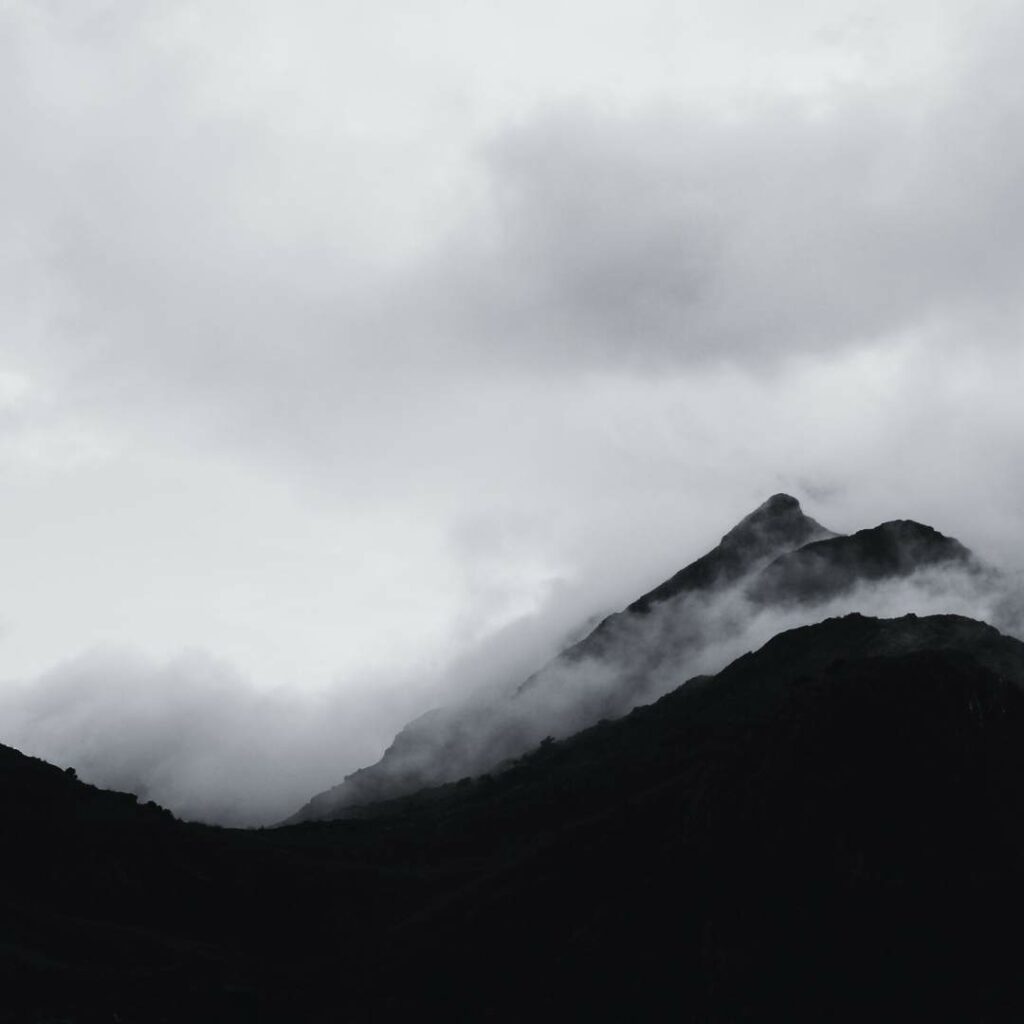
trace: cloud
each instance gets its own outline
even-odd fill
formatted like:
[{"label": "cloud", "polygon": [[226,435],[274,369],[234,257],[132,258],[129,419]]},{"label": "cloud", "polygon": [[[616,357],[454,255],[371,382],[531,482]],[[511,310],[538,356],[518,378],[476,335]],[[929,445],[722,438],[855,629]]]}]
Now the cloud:
[{"label": "cloud", "polygon": [[[452,178],[465,186],[461,204],[425,193],[415,166],[373,188],[358,169],[376,139],[335,126],[319,140],[286,125],[278,108],[223,103],[222,68],[177,20],[150,9],[125,17],[101,5],[103,30],[85,19],[7,15],[22,31],[12,32],[6,85],[21,118],[10,124],[17,212],[37,261],[35,284],[62,309],[49,340],[74,367],[78,401],[120,399],[128,412],[168,401],[175,416],[185,407],[225,439],[305,445],[373,414],[366,393],[393,410],[422,385],[444,388],[451,373],[478,381],[488,359],[513,363],[528,376],[593,369],[660,373],[723,360],[758,367],[796,353],[827,354],[920,332],[972,330],[977,343],[999,333],[1000,314],[1015,316],[1022,238],[1013,126],[1023,113],[1004,39],[1013,37],[1013,16],[978,18],[987,28],[957,60],[913,83],[835,83],[824,107],[818,98],[769,94],[728,108],[657,95],[621,109],[584,98],[537,104],[530,113],[460,137]],[[401,227],[384,227],[380,189],[394,202],[415,191],[423,207]]]},{"label": "cloud", "polygon": [[985,621],[1024,640],[1024,590],[1021,578],[960,566],[925,567],[905,577],[860,583],[825,600],[764,603],[756,595],[757,570],[735,583],[657,603],[645,615],[622,615],[603,624],[600,641],[549,662],[524,681],[484,675],[492,685],[456,688],[451,704],[412,721],[397,737],[380,762],[312,800],[311,817],[327,816],[348,806],[390,798],[425,786],[445,783],[499,768],[551,736],[560,738],[653,701],[700,675],[716,674],[736,659],[759,648],[780,632],[852,613],[888,618],[908,615],[958,614]]},{"label": "cloud", "polygon": [[384,695],[378,693],[374,715],[366,716],[367,702],[358,702],[364,712],[357,723],[327,698],[261,692],[227,666],[201,654],[183,655],[164,665],[122,652],[104,651],[82,656],[53,670],[20,690],[4,694],[5,742],[64,766],[73,765],[84,780],[104,787],[135,792],[141,799],[154,800],[186,818],[232,824],[267,823],[278,819],[306,794],[313,780],[329,780],[346,757],[371,757],[395,720],[386,713]]},{"label": "cloud", "polygon": [[992,86],[1011,72],[1004,55],[985,47],[940,86],[911,97],[890,91],[841,93],[825,114],[801,102],[766,99],[727,117],[678,104],[616,116],[582,104],[547,113],[503,133],[486,149],[490,215],[467,226],[428,281],[453,316],[452,331],[514,362],[577,373],[586,366],[640,373],[679,371],[723,362],[754,368],[776,365],[794,355],[832,356],[848,348],[894,343],[910,334],[948,345],[967,335],[978,349],[1010,345],[1020,309],[1019,271],[1024,244],[1018,167],[1023,157],[1007,128],[1024,120],[1024,97]]},{"label": "cloud", "polygon": [[371,673],[316,691],[292,687],[261,688],[228,664],[196,649],[161,662],[129,650],[97,649],[63,663],[36,678],[0,691],[0,715],[4,723],[3,742],[62,766],[74,766],[82,779],[92,784],[136,793],[143,800],[154,800],[186,819],[245,826],[278,823],[311,796],[350,772],[377,759],[401,727],[427,710],[470,693],[487,694],[516,684],[557,653],[580,628],[573,616],[574,601],[553,602],[541,615],[519,615],[501,629],[464,642],[462,655],[442,667],[421,666],[415,678],[396,671]]},{"label": "cloud", "polygon": [[[233,708],[269,764],[305,729],[263,694],[333,691],[337,744],[312,740],[307,781],[354,766],[368,747],[343,721],[367,721],[409,689],[409,713],[430,705],[416,679],[475,679],[541,658],[558,636],[630,600],[702,552],[723,530],[774,490],[816,497],[815,514],[844,530],[904,515],[930,522],[999,561],[1020,565],[1021,310],[1021,94],[1013,49],[1021,15],[999,3],[879,3],[662,5],[561,1],[485,16],[460,4],[317,5],[294,11],[272,3],[95,3],[7,3],[0,14],[0,144],[4,145],[0,397],[2,678],[34,680],[116,734],[121,705],[98,669],[75,669],[96,703],[57,685],[47,669],[97,647],[140,650],[141,662],[114,660],[111,674],[146,691],[174,724],[167,763],[184,773],[192,719],[227,724],[214,705]],[[236,667],[236,686],[199,671],[192,717],[163,701],[188,647]],[[209,761],[210,802],[224,801],[223,779],[242,777],[223,756]],[[517,661],[510,636],[558,611]],[[76,750],[47,715],[54,750]],[[144,716],[133,721],[161,749],[159,732]],[[89,749],[98,772],[106,740]]]}]

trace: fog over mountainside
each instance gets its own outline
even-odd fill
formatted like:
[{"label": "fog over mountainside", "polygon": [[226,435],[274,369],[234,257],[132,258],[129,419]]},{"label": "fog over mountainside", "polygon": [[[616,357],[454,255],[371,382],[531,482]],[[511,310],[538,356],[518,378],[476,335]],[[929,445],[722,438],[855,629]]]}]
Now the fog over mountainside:
[{"label": "fog over mountainside", "polygon": [[[184,818],[233,825],[270,824],[286,819],[322,791],[304,815],[326,813],[413,787],[487,771],[551,735],[556,737],[650,701],[693,675],[712,672],[784,629],[852,611],[885,616],[954,612],[988,621],[1011,635],[1021,636],[1021,589],[1013,577],[983,566],[960,544],[923,525],[900,520],[842,537],[804,513],[796,499],[780,493],[746,516],[704,555],[637,598],[624,587],[621,559],[609,552],[609,581],[591,594],[556,588],[541,608],[470,644],[458,660],[399,677],[366,675],[362,682],[315,693],[256,689],[230,666],[197,651],[163,663],[101,650],[69,661],[23,687],[0,690],[1,741],[78,772],[88,782],[152,799]],[[588,612],[617,600],[624,611],[585,621]]]},{"label": "fog over mountainside", "polygon": [[804,514],[796,498],[777,493],[742,520],[711,551],[617,613],[603,620],[590,634],[519,685],[481,688],[466,700],[425,714],[402,730],[377,764],[349,775],[343,783],[313,798],[291,821],[345,814],[346,808],[491,770],[549,737],[561,737],[655,699],[692,677],[712,673],[782,630],[853,612],[885,616],[955,612],[988,621],[1017,636],[1021,631],[1019,592],[1013,580],[977,559],[966,547],[932,528],[902,519],[842,537]]}]

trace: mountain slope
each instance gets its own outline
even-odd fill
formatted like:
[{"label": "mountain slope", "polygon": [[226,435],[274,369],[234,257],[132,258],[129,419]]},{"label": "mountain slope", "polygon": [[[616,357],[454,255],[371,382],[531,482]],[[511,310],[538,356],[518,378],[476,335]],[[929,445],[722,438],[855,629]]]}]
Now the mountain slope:
[{"label": "mountain slope", "polygon": [[799,501],[792,496],[780,493],[772,496],[724,535],[716,547],[628,606],[627,612],[647,612],[655,605],[681,595],[709,589],[731,583],[755,570],[759,564],[812,542],[839,536],[803,513]]},{"label": "mountain slope", "polygon": [[379,949],[383,930],[402,914],[415,912],[433,895],[430,884],[411,869],[379,870],[340,834],[328,846],[281,840],[279,833],[223,829],[185,823],[153,804],[140,806],[133,795],[95,789],[66,772],[8,747],[0,747],[0,845],[4,864],[0,886],[0,1022],[164,1022],[290,1020],[295,970],[305,973],[325,955],[339,965],[357,963],[367,949]]},{"label": "mountain slope", "polygon": [[[619,612],[604,619],[588,636],[562,653],[553,663],[529,678],[510,694],[494,694],[456,707],[436,709],[408,724],[397,736],[378,763],[350,774],[341,784],[315,796],[288,821],[313,820],[341,812],[350,807],[487,770],[507,758],[520,755],[549,734],[567,735],[604,717],[621,715],[641,701],[657,664],[668,652],[646,633],[659,625],[651,613],[674,607],[673,620],[686,622],[686,605],[701,601],[757,571],[774,559],[809,542],[838,536],[804,514],[797,499],[776,493],[725,534],[715,548]],[[583,662],[604,664],[608,680],[580,689],[571,669]],[[702,640],[696,619],[697,633],[689,638],[676,629],[675,645],[696,647]]]},{"label": "mountain slope", "polygon": [[845,537],[834,533],[804,514],[796,498],[777,493],[738,523],[711,551],[597,626],[591,633],[508,694],[492,694],[454,707],[437,709],[405,726],[377,764],[353,772],[339,785],[312,798],[290,821],[312,820],[347,813],[349,808],[485,771],[530,749],[546,736],[566,736],[603,718],[617,717],[667,691],[683,675],[716,670],[736,652],[736,643],[751,629],[751,646],[766,638],[757,618],[766,610],[788,614],[790,623],[816,621],[816,608],[863,587],[896,584],[920,573],[944,571],[950,581],[957,572],[980,580],[986,571],[963,544],[913,521],[893,521]]},{"label": "mountain slope", "polygon": [[983,569],[969,550],[957,541],[915,521],[897,520],[841,537],[837,536],[812,542],[778,557],[756,576],[747,592],[758,603],[777,605],[823,601],[863,583],[900,579],[925,570],[943,568],[981,573]]},{"label": "mountain slope", "polygon": [[[112,831],[70,818],[63,832],[17,827],[4,840],[20,867],[2,882],[5,1019],[236,1020],[608,1020],[1017,1020],[1024,1009],[1018,924],[1024,907],[1024,645],[981,623],[951,615],[881,620],[852,615],[785,632],[712,677],[697,678],[622,718],[542,746],[502,772],[364,808],[359,819],[248,833],[139,820]],[[31,803],[9,786],[1,790],[0,821]]]},{"label": "mountain slope", "polygon": [[[381,824],[444,838],[464,856],[490,850],[486,877],[402,926],[399,960],[415,979],[406,1010],[426,991],[444,1005],[471,1005],[481,1019],[520,1020],[545,989],[547,1012],[589,1019],[898,1019],[1012,1019],[1024,1004],[1016,961],[1022,951],[1017,926],[1024,898],[1024,646],[979,623],[955,617],[882,621],[853,616],[785,633],[713,678],[689,682],[653,705],[535,752],[504,774],[370,808]],[[459,963],[457,980],[443,970],[443,962]]]}]

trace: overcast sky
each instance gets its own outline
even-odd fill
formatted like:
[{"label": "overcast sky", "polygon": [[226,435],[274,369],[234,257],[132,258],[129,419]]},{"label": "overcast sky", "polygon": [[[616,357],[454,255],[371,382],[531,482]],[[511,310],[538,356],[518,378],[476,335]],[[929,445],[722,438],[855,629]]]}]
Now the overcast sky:
[{"label": "overcast sky", "polygon": [[[316,748],[326,775],[362,764],[459,658],[458,679],[483,642],[542,652],[586,617],[625,603],[711,545],[733,522],[774,491],[792,491],[825,524],[844,531],[902,516],[927,521],[992,558],[1020,567],[1024,506],[1021,314],[1024,310],[1024,80],[1018,53],[1024,17],[1015,3],[934,0],[793,2],[632,0],[275,2],[268,0],[0,0],[0,487],[0,680],[20,700],[17,732],[109,739],[109,715],[181,720],[183,736],[209,706],[228,716],[329,707],[337,729]],[[78,702],[82,717],[57,725],[54,710]]]}]

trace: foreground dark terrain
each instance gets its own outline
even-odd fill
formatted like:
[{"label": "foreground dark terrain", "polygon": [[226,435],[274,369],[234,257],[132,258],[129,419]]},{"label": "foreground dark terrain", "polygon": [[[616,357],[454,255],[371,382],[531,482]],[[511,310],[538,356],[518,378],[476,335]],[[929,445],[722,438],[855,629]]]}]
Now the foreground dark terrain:
[{"label": "foreground dark terrain", "polygon": [[11,1021],[646,1020],[853,1020],[876,1019],[1015,1020],[1024,1012],[1020,930],[1024,896],[1024,646],[983,624],[953,616],[880,620],[853,615],[784,633],[715,676],[695,679],[651,705],[534,751],[502,771],[364,808],[345,820],[250,832],[186,825],[127,796],[94,790],[61,771],[5,748],[0,752],[0,818],[6,869],[2,877],[2,1019]]}]

